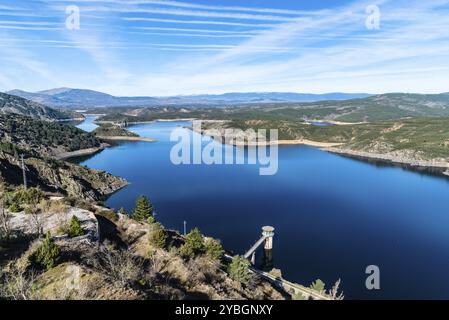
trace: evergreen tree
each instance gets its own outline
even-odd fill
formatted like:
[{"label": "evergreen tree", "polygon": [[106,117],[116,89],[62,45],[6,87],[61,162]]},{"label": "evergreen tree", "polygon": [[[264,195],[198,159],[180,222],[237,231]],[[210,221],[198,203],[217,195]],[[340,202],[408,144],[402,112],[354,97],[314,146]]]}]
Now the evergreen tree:
[{"label": "evergreen tree", "polygon": [[223,254],[224,254],[224,250],[222,246],[218,240],[211,238],[207,238],[205,241],[205,250],[207,255],[212,258],[217,260],[222,258]]},{"label": "evergreen tree", "polygon": [[150,241],[153,246],[157,248],[164,248],[166,244],[167,239],[167,235],[160,223],[154,223],[153,226],[152,231],[150,235]]},{"label": "evergreen tree", "polygon": [[250,264],[248,260],[241,256],[236,255],[232,258],[232,262],[229,264],[228,269],[229,276],[234,280],[246,285],[250,285],[254,279],[254,275],[251,273],[250,268]]},{"label": "evergreen tree", "polygon": [[194,228],[193,230],[188,233],[185,237],[185,242],[183,246],[181,248],[181,253],[185,256],[189,258],[192,258],[196,256],[205,252],[205,248],[203,236],[198,228]]},{"label": "evergreen tree", "polygon": [[48,270],[52,268],[56,265],[59,260],[60,256],[60,248],[54,242],[49,233],[47,233],[42,243],[33,254],[29,258],[31,262],[41,268],[44,268]]},{"label": "evergreen tree", "polygon": [[70,222],[68,233],[69,237],[72,238],[84,235],[85,233],[85,232],[82,228],[78,218],[75,216],[73,216]]},{"label": "evergreen tree", "polygon": [[325,284],[322,280],[318,279],[316,281],[311,284],[310,289],[311,289],[318,292],[324,292],[325,290]]},{"label": "evergreen tree", "polygon": [[153,216],[153,213],[154,209],[152,205],[147,198],[143,195],[141,195],[136,201],[136,205],[133,212],[132,217],[134,219],[138,221],[148,220],[147,219]]}]

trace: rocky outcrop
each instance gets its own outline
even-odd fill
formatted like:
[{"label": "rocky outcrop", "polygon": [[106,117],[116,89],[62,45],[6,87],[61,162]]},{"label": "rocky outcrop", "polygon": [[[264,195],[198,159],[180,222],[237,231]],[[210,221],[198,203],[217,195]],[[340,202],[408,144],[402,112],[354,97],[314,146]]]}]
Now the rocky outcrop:
[{"label": "rocky outcrop", "polygon": [[[25,160],[27,178],[29,186],[37,186],[46,191],[59,193],[67,196],[96,201],[101,199],[113,193],[127,185],[127,183],[124,179],[112,175],[106,172],[92,169],[66,162],[52,159],[44,159],[31,157]],[[19,160],[13,156],[5,153],[0,152],[0,181],[13,186],[18,186],[23,183],[22,172]]]},{"label": "rocky outcrop", "polygon": [[[81,241],[89,243],[96,243],[99,239],[99,231],[98,222],[95,216],[92,212],[78,208],[69,207],[62,210],[51,212],[40,213],[36,215],[31,214],[27,214],[23,212],[9,214],[9,224],[12,229],[19,232],[24,235],[32,236],[36,234],[37,229],[39,228],[41,232],[45,234],[48,232],[55,235],[55,240],[62,242],[68,242]],[[81,226],[85,233],[84,235],[74,238],[69,238],[67,234],[64,233],[64,227],[68,225],[72,217],[78,217]]]}]

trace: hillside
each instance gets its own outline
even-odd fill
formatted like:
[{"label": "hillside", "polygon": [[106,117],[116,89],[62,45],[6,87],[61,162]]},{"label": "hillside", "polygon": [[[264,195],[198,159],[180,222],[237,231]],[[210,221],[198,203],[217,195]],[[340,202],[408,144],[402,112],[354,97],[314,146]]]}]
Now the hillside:
[{"label": "hillside", "polygon": [[[136,202],[135,212],[143,212],[146,216],[128,215],[122,210],[118,212],[91,202],[73,198],[51,197],[37,189],[19,190],[0,190],[0,222],[8,221],[7,228],[0,228],[0,299],[22,300],[71,299],[83,300],[114,299],[127,300],[192,300],[205,299],[260,300],[305,299],[318,295],[326,299],[342,299],[337,285],[329,291],[313,287],[302,287],[302,293],[296,293],[276,286],[252,269],[249,260],[226,251],[218,240],[204,235],[196,227],[185,236],[176,231],[165,229],[154,217],[151,209],[145,209]],[[281,270],[273,269],[269,274],[278,279],[282,278]]]},{"label": "hillside", "polygon": [[449,94],[422,95],[418,94],[405,94],[400,93],[372,96],[365,98],[340,101],[327,101],[308,103],[264,103],[244,104],[219,108],[190,105],[189,107],[173,107],[119,108],[115,109],[91,110],[95,112],[107,114],[97,121],[113,121],[142,122],[160,119],[193,118],[215,120],[283,120],[287,121],[322,120],[334,120],[346,122],[371,122],[400,119],[412,117],[449,117]]},{"label": "hillside", "polygon": [[101,142],[92,135],[72,126],[57,122],[50,122],[33,119],[29,117],[14,114],[6,115],[0,114],[0,136],[1,142],[7,142],[12,143],[21,149],[26,150],[30,153],[37,154],[41,156],[56,156],[60,153],[73,151],[82,149],[97,148],[101,147]]},{"label": "hillside", "polygon": [[373,123],[367,123],[343,125],[332,125],[320,126],[307,123],[281,120],[241,120],[209,122],[203,123],[202,130],[217,129],[223,132],[224,129],[229,128],[245,130],[251,128],[255,130],[260,129],[279,129],[278,138],[281,144],[307,144],[323,148],[329,151],[358,158],[378,160],[384,162],[392,162],[401,164],[408,167],[440,173],[449,174],[449,117],[439,117],[437,118],[417,118],[397,120],[381,121]]},{"label": "hillside", "polygon": [[123,187],[128,183],[124,180],[104,172],[89,169],[70,163],[54,159],[81,150],[87,150],[91,153],[104,148],[103,144],[93,135],[71,126],[60,123],[37,120],[27,117],[13,114],[5,115],[0,114],[0,182],[4,183],[9,186],[18,186],[23,184],[22,171],[19,155],[24,153],[28,184],[32,186],[38,186],[42,189],[67,195],[94,200],[99,200]]},{"label": "hillside", "polygon": [[98,137],[137,137],[140,136],[126,129],[116,125],[112,124],[102,124],[93,131],[92,130],[92,134]]},{"label": "hillside", "polygon": [[8,94],[0,92],[0,114],[15,114],[32,117],[32,118],[51,121],[57,121],[73,119],[79,119],[84,117],[80,114],[74,112],[66,110],[59,110],[53,109],[39,103],[31,101],[21,97]]}]

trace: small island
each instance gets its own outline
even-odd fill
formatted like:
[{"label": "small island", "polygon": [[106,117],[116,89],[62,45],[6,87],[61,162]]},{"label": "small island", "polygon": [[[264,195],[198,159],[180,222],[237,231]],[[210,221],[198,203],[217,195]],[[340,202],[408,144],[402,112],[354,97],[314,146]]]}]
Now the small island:
[{"label": "small island", "polygon": [[137,141],[152,142],[157,141],[150,138],[140,137],[138,134],[134,133],[119,125],[109,123],[102,124],[92,132],[97,138],[102,140],[127,141]]}]

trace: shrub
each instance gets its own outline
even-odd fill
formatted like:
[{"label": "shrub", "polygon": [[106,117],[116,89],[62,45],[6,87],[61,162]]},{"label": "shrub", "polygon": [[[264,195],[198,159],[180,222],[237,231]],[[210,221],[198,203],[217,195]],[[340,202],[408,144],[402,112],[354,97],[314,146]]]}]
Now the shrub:
[{"label": "shrub", "polygon": [[291,297],[292,300],[307,300],[307,298],[303,295],[300,293],[294,293]]},{"label": "shrub", "polygon": [[193,230],[188,233],[185,237],[185,242],[183,246],[181,248],[181,254],[186,257],[191,258],[195,257],[196,256],[205,252],[205,247],[203,238],[201,233],[199,229],[198,228],[194,228]]},{"label": "shrub", "polygon": [[17,213],[21,211],[21,210],[18,204],[14,202],[15,203],[13,203],[9,206],[8,210],[13,213]]},{"label": "shrub", "polygon": [[150,235],[150,242],[154,247],[159,248],[164,248],[166,244],[167,236],[165,231],[162,226],[158,223],[154,223],[152,232]]},{"label": "shrub", "polygon": [[5,204],[9,207],[9,211],[14,212],[20,212],[21,207],[28,205],[35,206],[43,199],[44,194],[40,189],[36,188],[31,188],[27,189],[20,189],[14,192],[8,192],[4,194],[5,200]]},{"label": "shrub", "polygon": [[136,201],[136,205],[133,211],[132,218],[138,221],[142,221],[147,219],[150,217],[152,217],[154,209],[152,205],[148,199],[143,195],[141,195]]},{"label": "shrub", "polygon": [[54,242],[49,233],[47,233],[41,245],[37,249],[30,257],[30,262],[39,267],[40,268],[51,269],[56,265],[59,260],[60,256],[60,249]]},{"label": "shrub", "polygon": [[316,281],[311,284],[310,289],[311,289],[318,292],[324,292],[325,288],[325,284],[322,280],[318,279]]},{"label": "shrub", "polygon": [[16,192],[16,195],[17,201],[21,204],[31,205],[35,205],[39,203],[43,197],[43,193],[40,189],[36,188],[29,188],[27,189],[21,189]]},{"label": "shrub", "polygon": [[246,285],[248,285],[253,281],[254,277],[250,270],[250,262],[246,259],[244,257],[240,256],[237,255],[232,258],[232,261],[228,267],[228,272],[230,277],[234,280]]},{"label": "shrub", "polygon": [[71,219],[68,230],[68,234],[70,238],[72,238],[84,235],[85,233],[85,232],[82,228],[78,218],[75,216],[74,215]]},{"label": "shrub", "polygon": [[214,259],[221,259],[224,253],[224,250],[221,244],[218,240],[211,238],[207,238],[205,241],[205,251],[208,256]]},{"label": "shrub", "polygon": [[124,208],[122,206],[118,211],[119,214],[126,215],[127,217],[128,214]]}]

